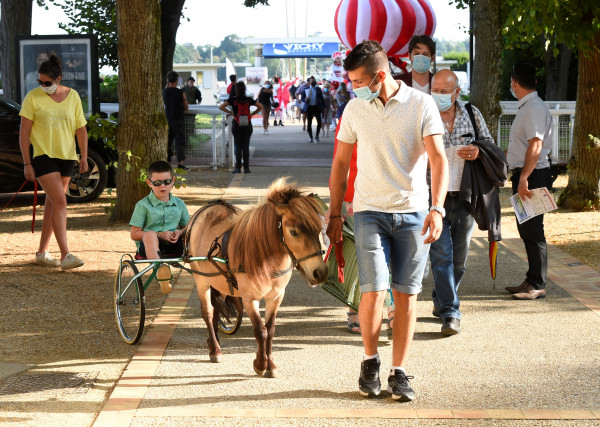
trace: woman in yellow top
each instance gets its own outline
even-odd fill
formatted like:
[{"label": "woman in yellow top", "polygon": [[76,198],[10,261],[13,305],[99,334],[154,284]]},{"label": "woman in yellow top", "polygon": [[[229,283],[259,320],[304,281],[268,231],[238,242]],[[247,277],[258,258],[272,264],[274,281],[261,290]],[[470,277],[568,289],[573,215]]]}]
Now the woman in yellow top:
[{"label": "woman in yellow top", "polygon": [[[88,170],[87,155],[88,140],[85,119],[80,98],[76,91],[60,84],[62,76],[62,66],[60,60],[55,54],[51,54],[49,60],[42,63],[38,69],[38,82],[40,86],[30,91],[24,99],[21,111],[20,146],[24,162],[24,173],[27,180],[33,181],[37,179],[46,195],[42,229],[39,247],[35,259],[36,264],[56,267],[60,265],[63,271],[82,266],[84,261],[73,255],[68,250],[66,229],[67,207],[65,192],[73,173],[75,164],[78,159],[76,151],[74,136],[76,135],[80,150],[79,169],[81,174]],[[48,252],[49,243],[53,232],[61,252],[61,261],[53,259]],[[33,159],[29,147],[33,145]]]}]

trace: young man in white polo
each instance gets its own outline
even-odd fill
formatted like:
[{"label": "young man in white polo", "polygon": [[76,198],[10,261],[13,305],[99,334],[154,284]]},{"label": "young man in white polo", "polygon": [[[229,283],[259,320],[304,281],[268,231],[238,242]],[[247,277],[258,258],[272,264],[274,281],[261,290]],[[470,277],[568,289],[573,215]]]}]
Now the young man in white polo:
[{"label": "young man in white polo", "polygon": [[[327,232],[332,242],[340,242],[342,233],[342,221],[340,215],[354,143],[359,142],[357,148],[357,177],[355,182],[354,211],[355,236],[362,297],[359,309],[359,317],[364,348],[364,354],[359,381],[359,391],[364,396],[378,396],[381,391],[379,375],[380,362],[377,347],[381,326],[383,301],[388,287],[392,287],[396,309],[393,325],[393,358],[387,388],[394,400],[409,401],[415,397],[405,370],[408,351],[413,338],[416,321],[416,304],[431,243],[438,238],[442,230],[443,207],[448,181],[448,166],[442,139],[443,125],[435,103],[431,97],[394,80],[391,75],[386,53],[379,43],[366,40],[353,49],[344,61],[356,97],[347,104],[338,135],[339,144],[333,161],[330,182],[331,214]],[[431,185],[432,205],[430,209],[426,173],[428,158],[431,166]]]}]

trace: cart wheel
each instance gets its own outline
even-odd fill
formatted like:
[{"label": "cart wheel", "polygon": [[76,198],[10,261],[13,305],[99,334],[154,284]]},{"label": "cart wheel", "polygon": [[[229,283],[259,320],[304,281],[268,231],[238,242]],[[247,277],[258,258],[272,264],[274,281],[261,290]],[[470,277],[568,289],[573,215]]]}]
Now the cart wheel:
[{"label": "cart wheel", "polygon": [[222,313],[219,315],[218,322],[218,326],[221,331],[226,334],[230,335],[234,334],[238,331],[240,327],[242,322],[243,312],[243,305],[240,297],[226,296],[225,301],[226,305],[228,305],[233,315],[228,318],[227,316]]},{"label": "cart wheel", "polygon": [[122,261],[116,276],[114,287],[114,304],[116,320],[120,335],[126,343],[133,345],[137,343],[141,337],[143,331],[145,318],[145,303],[143,283],[140,276],[136,280],[131,280],[138,274],[138,270],[133,262],[129,260]]}]

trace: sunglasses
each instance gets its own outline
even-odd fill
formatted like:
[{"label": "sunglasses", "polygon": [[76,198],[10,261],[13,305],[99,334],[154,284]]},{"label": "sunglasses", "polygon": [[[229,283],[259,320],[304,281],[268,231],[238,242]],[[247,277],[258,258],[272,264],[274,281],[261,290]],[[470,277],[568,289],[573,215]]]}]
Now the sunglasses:
[{"label": "sunglasses", "polygon": [[38,79],[37,81],[39,85],[40,85],[44,87],[48,87],[52,86],[54,81],[43,81]]},{"label": "sunglasses", "polygon": [[164,184],[166,186],[170,185],[173,181],[173,179],[167,179],[163,180],[159,180],[151,181],[152,185],[158,187]]}]

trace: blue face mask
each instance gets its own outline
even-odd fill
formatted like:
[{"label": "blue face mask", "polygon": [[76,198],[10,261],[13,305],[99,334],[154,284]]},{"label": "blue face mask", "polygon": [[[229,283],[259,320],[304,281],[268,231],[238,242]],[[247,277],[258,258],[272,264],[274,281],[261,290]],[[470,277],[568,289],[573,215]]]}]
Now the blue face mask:
[{"label": "blue face mask", "polygon": [[329,89],[327,88],[325,88],[323,89],[325,93],[329,92]]},{"label": "blue face mask", "polygon": [[439,111],[443,112],[447,111],[451,107],[453,103],[452,98],[452,94],[443,94],[433,93],[432,91],[431,95],[433,98]]},{"label": "blue face mask", "polygon": [[268,89],[272,86],[270,84],[266,84],[265,87],[266,88]]},{"label": "blue face mask", "polygon": [[376,74],[371,82],[368,86],[364,86],[359,88],[353,88],[353,91],[357,98],[364,99],[362,100],[370,101],[378,97],[380,92],[381,86],[381,82],[379,88],[376,92],[371,92],[369,87],[373,84],[374,81],[377,76],[377,74]]},{"label": "blue face mask", "polygon": [[511,82],[510,88],[510,92],[513,97],[517,99],[518,99],[518,98],[515,93],[513,89],[513,86]]},{"label": "blue face mask", "polygon": [[431,65],[431,58],[428,57],[424,55],[414,55],[412,61],[412,69],[416,72],[420,73],[424,73],[428,71],[430,69]]}]

